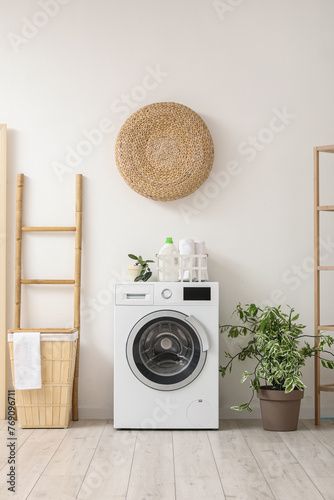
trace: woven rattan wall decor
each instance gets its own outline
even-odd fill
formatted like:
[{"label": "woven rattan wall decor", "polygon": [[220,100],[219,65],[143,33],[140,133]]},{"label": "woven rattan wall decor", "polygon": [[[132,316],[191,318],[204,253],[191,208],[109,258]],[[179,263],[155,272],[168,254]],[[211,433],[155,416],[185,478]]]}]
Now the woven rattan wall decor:
[{"label": "woven rattan wall decor", "polygon": [[130,187],[138,193],[148,198],[163,201],[174,200],[188,195],[195,191],[207,178],[212,167],[214,154],[213,142],[209,131],[205,123],[199,115],[189,108],[181,104],[170,102],[162,102],[148,105],[140,109],[129,117],[121,128],[116,143],[116,162],[121,174]]}]

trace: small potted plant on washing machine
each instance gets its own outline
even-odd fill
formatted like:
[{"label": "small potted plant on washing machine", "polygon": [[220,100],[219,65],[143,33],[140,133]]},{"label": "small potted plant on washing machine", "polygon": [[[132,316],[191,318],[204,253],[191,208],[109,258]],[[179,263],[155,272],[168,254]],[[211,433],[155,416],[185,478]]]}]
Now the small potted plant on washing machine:
[{"label": "small potted plant on washing machine", "polygon": [[152,260],[144,260],[141,255],[137,256],[133,254],[128,254],[128,257],[136,263],[128,265],[128,272],[130,280],[136,282],[141,281],[145,281],[149,280],[152,275],[151,268],[150,270],[149,264],[155,262]]},{"label": "small potted plant on washing machine", "polygon": [[261,308],[252,303],[244,306],[238,304],[235,313],[239,319],[239,325],[221,325],[221,332],[227,332],[227,336],[232,339],[239,338],[240,342],[236,353],[224,352],[227,359],[226,365],[220,366],[220,372],[223,377],[232,370],[232,366],[236,360],[243,361],[247,359],[252,359],[256,362],[253,371],[243,371],[241,382],[250,381],[251,399],[231,408],[238,411],[246,410],[251,411],[251,404],[255,394],[259,396],[263,426],[265,430],[287,431],[296,430],[298,425],[300,405],[304,392],[305,386],[302,380],[302,369],[305,364],[306,359],[318,354],[324,367],[334,369],[334,361],[327,359],[325,355],[334,355],[329,350],[334,342],[334,338],[328,335],[319,335],[316,346],[311,345],[304,339],[315,337],[304,333],[305,326],[298,322],[299,316],[291,307],[287,312],[283,311],[281,306],[268,306]]}]

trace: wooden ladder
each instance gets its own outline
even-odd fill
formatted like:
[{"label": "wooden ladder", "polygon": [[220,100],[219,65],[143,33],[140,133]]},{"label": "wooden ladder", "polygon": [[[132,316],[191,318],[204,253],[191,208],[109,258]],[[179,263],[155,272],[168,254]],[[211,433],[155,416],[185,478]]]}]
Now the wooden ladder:
[{"label": "wooden ladder", "polygon": [[[334,205],[320,205],[320,174],[319,170],[320,160],[320,153],[334,153],[334,144],[327,146],[322,146],[314,147],[314,320],[315,342],[315,346],[319,346],[319,337],[322,331],[334,331],[334,325],[322,325],[320,315],[320,271],[334,271],[334,266],[322,266],[320,262],[320,212],[326,211],[329,212],[334,212]],[[314,360],[315,408],[315,425],[319,425],[321,411],[320,398],[321,392],[329,392],[334,391],[334,384],[321,384],[321,376],[320,369],[321,367],[320,354],[316,353]]]},{"label": "wooden ladder", "polygon": [[[23,220],[23,200],[24,178],[24,174],[18,174],[16,180],[16,238],[15,261],[15,311],[14,328],[8,331],[38,331],[42,333],[73,333],[78,330],[78,337],[75,370],[73,385],[72,404],[72,420],[78,420],[78,387],[79,365],[80,327],[80,300],[81,278],[81,254],[82,232],[82,174],[76,175],[75,226],[24,226],[22,222]],[[22,279],[22,234],[27,232],[71,232],[75,233],[74,279]],[[21,328],[21,289],[22,285],[74,285],[74,315],[73,328]]]}]

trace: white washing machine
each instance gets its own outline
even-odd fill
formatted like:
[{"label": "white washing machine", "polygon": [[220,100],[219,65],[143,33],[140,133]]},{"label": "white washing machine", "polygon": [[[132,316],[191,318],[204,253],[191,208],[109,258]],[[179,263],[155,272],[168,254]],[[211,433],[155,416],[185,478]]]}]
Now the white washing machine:
[{"label": "white washing machine", "polygon": [[219,285],[215,282],[193,283],[151,282],[140,283],[117,284],[115,291],[114,364],[114,428],[219,428]]}]

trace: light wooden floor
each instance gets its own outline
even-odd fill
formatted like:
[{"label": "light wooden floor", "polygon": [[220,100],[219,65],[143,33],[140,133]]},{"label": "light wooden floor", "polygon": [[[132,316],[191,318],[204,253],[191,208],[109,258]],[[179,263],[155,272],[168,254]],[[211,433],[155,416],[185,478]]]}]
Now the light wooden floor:
[{"label": "light wooden floor", "polygon": [[7,435],[6,422],[0,424],[1,445],[0,450],[0,498],[66,500],[74,499],[121,500],[176,500],[260,499],[303,500],[334,499],[334,422],[326,421],[317,430],[310,421],[301,421],[299,431],[290,433],[263,432],[259,421],[222,421],[220,431],[115,431],[110,421],[79,421],[68,430],[17,430],[18,453],[17,458],[17,494],[6,494],[7,454],[5,443]]}]

